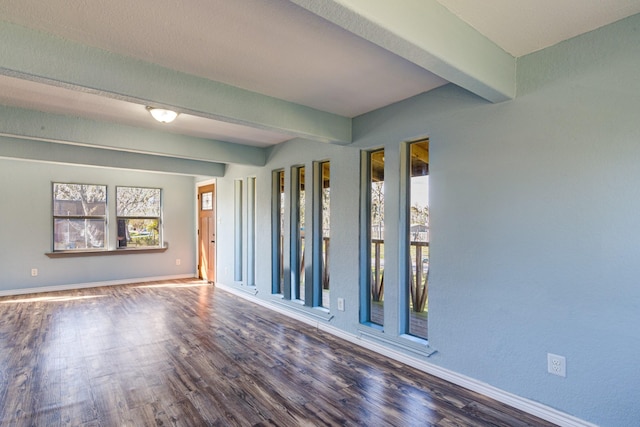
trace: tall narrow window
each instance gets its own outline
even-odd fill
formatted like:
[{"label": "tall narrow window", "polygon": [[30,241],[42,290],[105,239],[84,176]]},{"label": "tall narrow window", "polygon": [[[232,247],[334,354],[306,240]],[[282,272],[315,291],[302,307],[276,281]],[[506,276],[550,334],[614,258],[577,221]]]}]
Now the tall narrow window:
[{"label": "tall narrow window", "polygon": [[125,187],[116,187],[116,211],[118,231],[118,247],[156,247],[161,245],[161,189],[157,188]]},{"label": "tall narrow window", "polygon": [[330,224],[331,216],[330,169],[329,162],[314,162],[313,167],[313,214],[311,217],[313,224],[313,250],[311,251],[313,256],[312,268],[313,276],[313,297],[312,306],[319,307],[329,308],[330,304],[329,291],[329,250]]},{"label": "tall narrow window", "polygon": [[372,255],[371,262],[371,322],[380,325],[384,325],[384,211],[385,207],[384,202],[384,149],[371,153],[371,158],[370,167],[371,171],[370,186],[371,210],[370,224],[371,228],[371,251]]},{"label": "tall narrow window", "polygon": [[242,222],[243,218],[242,213],[243,206],[242,205],[243,190],[242,185],[243,183],[241,179],[236,179],[234,183],[234,281],[243,281],[242,267],[243,269],[242,260],[242,255],[243,251],[242,242]]},{"label": "tall narrow window", "polygon": [[408,182],[409,208],[407,216],[409,226],[408,253],[409,274],[406,282],[407,290],[408,334],[427,340],[428,279],[429,265],[429,140],[423,140],[409,144],[408,170],[409,178]]},{"label": "tall narrow window", "polygon": [[277,294],[282,294],[284,289],[284,255],[283,251],[284,239],[284,207],[285,203],[284,180],[284,170],[273,171],[272,178],[272,272],[272,293]]},{"label": "tall narrow window", "polygon": [[361,210],[363,229],[361,229],[363,253],[361,268],[361,322],[382,326],[384,322],[384,191],[384,149],[363,153],[362,162],[362,178],[361,193],[362,197]]},{"label": "tall narrow window", "polygon": [[103,185],[69,184],[64,183],[53,183],[53,195],[54,251],[71,250],[80,250],[105,249],[107,188]]},{"label": "tall narrow window", "polygon": [[322,307],[330,308],[329,252],[330,246],[330,161],[320,163],[321,174],[320,179],[320,206],[322,245],[321,243],[322,252],[321,256],[322,266],[321,271],[322,303]]},{"label": "tall narrow window", "polygon": [[305,282],[305,259],[304,255],[305,251],[305,205],[306,201],[305,194],[305,166],[292,167],[292,175],[291,184],[293,189],[291,209],[292,227],[291,232],[291,260],[292,286],[293,290],[291,298],[305,301]]},{"label": "tall narrow window", "polygon": [[255,286],[256,236],[256,177],[249,177],[247,180],[247,286]]}]

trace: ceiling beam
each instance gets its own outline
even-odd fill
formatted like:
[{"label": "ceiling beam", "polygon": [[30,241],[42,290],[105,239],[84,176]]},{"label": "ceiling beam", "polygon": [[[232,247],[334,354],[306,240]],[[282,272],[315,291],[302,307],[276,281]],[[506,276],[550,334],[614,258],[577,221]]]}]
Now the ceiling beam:
[{"label": "ceiling beam", "polygon": [[436,0],[290,0],[315,14],[420,66],[439,76],[492,102],[499,102],[515,98],[516,92],[516,59],[450,12]]},{"label": "ceiling beam", "polygon": [[92,166],[176,174],[195,176],[219,177],[224,176],[226,168],[224,164],[184,159],[180,159],[112,150],[105,150],[88,147],[79,147],[42,141],[19,139],[0,136],[0,158],[9,158],[41,162],[80,165],[92,164]]},{"label": "ceiling beam", "polygon": [[114,124],[88,119],[41,112],[0,105],[0,135],[25,140],[36,140],[52,142],[59,144],[81,146],[111,150],[215,163],[225,163],[264,166],[266,162],[266,150],[262,148],[182,135],[124,125]]},{"label": "ceiling beam", "polygon": [[0,74],[26,79],[144,105],[151,105],[171,108],[179,112],[257,128],[270,130],[316,141],[346,144],[351,142],[351,119],[188,74],[84,45],[5,22],[0,21]]}]

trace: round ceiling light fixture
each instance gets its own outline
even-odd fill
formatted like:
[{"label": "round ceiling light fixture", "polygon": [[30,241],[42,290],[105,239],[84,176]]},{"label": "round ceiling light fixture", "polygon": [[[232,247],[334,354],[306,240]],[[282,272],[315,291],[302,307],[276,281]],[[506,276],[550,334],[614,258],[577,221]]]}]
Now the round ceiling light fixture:
[{"label": "round ceiling light fixture", "polygon": [[166,109],[158,108],[147,106],[146,108],[154,119],[162,123],[170,123],[175,120],[178,115],[178,113],[174,111]]}]

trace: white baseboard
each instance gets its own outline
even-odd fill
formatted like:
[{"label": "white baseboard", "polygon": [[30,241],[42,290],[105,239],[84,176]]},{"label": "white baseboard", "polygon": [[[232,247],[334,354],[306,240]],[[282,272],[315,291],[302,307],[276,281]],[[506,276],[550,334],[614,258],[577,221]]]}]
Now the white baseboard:
[{"label": "white baseboard", "polygon": [[193,278],[194,274],[183,274],[181,275],[163,276],[116,280],[97,282],[81,283],[39,287],[20,289],[4,290],[0,290],[0,296],[8,296],[21,295],[45,292],[53,292],[97,287],[106,286],[111,286],[136,283],[156,281],[167,280],[171,280]]},{"label": "white baseboard", "polygon": [[280,313],[367,349],[416,368],[427,373],[488,397],[505,404],[540,418],[564,427],[597,427],[596,425],[542,404],[516,395],[474,379],[395,350],[389,347],[342,330],[326,323],[315,320],[305,314],[288,309],[281,305],[274,304],[242,291],[234,287],[225,285],[221,283],[215,283],[216,287],[253,302],[259,305]]}]

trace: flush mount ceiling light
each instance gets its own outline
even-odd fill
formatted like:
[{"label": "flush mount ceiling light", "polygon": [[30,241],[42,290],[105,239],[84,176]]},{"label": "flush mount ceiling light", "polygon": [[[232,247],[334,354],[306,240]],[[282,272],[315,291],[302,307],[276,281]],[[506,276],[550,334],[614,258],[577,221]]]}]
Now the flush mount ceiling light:
[{"label": "flush mount ceiling light", "polygon": [[178,113],[174,111],[166,109],[158,108],[147,106],[146,108],[154,119],[162,123],[171,123],[177,117]]}]

